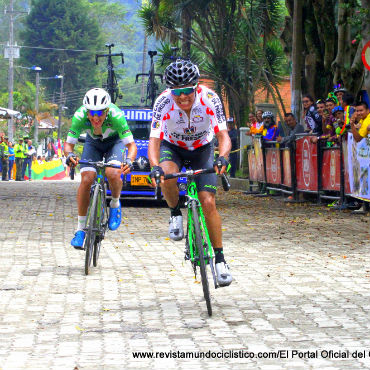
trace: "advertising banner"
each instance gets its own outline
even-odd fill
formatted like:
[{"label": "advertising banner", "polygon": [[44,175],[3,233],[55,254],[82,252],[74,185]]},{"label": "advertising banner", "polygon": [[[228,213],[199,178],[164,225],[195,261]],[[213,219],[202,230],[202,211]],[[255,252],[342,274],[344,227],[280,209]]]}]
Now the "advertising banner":
[{"label": "advertising banner", "polygon": [[265,182],[264,168],[263,156],[262,147],[262,143],[261,138],[255,138],[253,143],[254,145],[254,151],[256,160],[257,180],[263,182]]},{"label": "advertising banner", "polygon": [[283,157],[283,185],[290,187],[292,186],[292,181],[291,162],[291,154],[289,149],[288,148],[283,150],[282,151],[281,153]]},{"label": "advertising banner", "polygon": [[266,173],[267,183],[272,184],[280,184],[281,182],[281,173],[280,154],[280,150],[277,148],[266,148]]},{"label": "advertising banner", "polygon": [[348,172],[350,188],[350,192],[351,196],[368,200],[370,200],[369,174],[370,160],[370,138],[365,138],[358,142],[353,139],[353,136],[350,132],[348,135]]},{"label": "advertising banner", "polygon": [[339,148],[335,149],[323,149],[322,176],[322,189],[330,191],[340,191],[340,149]]},{"label": "advertising banner", "polygon": [[311,143],[311,136],[307,136],[296,139],[296,168],[297,186],[297,190],[314,192],[318,190],[318,180],[317,157],[317,144]]},{"label": "advertising banner", "polygon": [[256,181],[258,180],[257,175],[256,160],[255,156],[254,151],[255,150],[251,149],[249,150],[248,151],[248,160],[249,176],[249,180],[252,181]]}]

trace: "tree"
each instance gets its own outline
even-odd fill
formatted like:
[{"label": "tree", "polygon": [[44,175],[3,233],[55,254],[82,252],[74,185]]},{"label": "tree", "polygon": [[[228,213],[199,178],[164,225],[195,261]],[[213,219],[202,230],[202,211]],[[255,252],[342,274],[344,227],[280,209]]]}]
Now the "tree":
[{"label": "tree", "polygon": [[[86,16],[89,12],[89,7],[86,1],[82,0],[33,0],[31,11],[25,22],[25,29],[22,34],[24,43],[40,49],[36,54],[33,48],[22,49],[22,59],[30,65],[38,65],[42,67],[44,76],[65,75],[64,86],[66,91],[84,91],[97,84],[97,71],[94,61],[94,53],[101,48],[102,40],[98,23],[94,18],[90,19]],[[75,95],[67,96],[66,103],[72,112],[80,103],[81,95],[76,100]],[[48,82],[50,93],[53,82]],[[82,51],[71,51],[71,49],[80,50]]]},{"label": "tree", "polygon": [[[298,29],[302,36],[301,47],[303,58],[302,69],[293,58],[292,63],[298,70],[294,73],[301,73],[303,77],[300,88],[303,92],[307,92],[316,97],[323,97],[333,89],[333,85],[340,83],[356,95],[364,81],[365,70],[361,60],[361,51],[368,38],[369,30],[370,0],[344,0],[306,0],[302,1],[292,0],[286,0],[286,5],[292,20],[294,5],[302,5],[302,23],[305,27]],[[282,37],[288,55],[291,54],[292,41],[291,36],[293,24],[298,24],[288,19]]]},{"label": "tree", "polygon": [[[211,1],[207,0],[157,1],[152,2],[148,7],[142,8],[141,15],[146,30],[149,35],[154,34],[158,38],[172,42],[179,40],[183,43],[189,41],[193,47],[192,55],[195,49],[198,56],[197,61],[203,75],[215,81],[217,91],[226,95],[231,113],[239,124],[245,121],[252,100],[250,96],[260,83],[261,78],[269,80],[265,68],[270,74],[271,68],[265,54],[268,38],[276,37],[272,31],[275,26],[273,21],[280,20],[272,10],[276,10],[281,1],[274,0],[246,1],[228,0],[224,1],[218,0]],[[189,9],[191,21],[191,38],[185,36],[180,24],[172,14],[177,12],[168,11],[169,9]],[[263,15],[263,20],[270,20],[269,27],[264,27],[265,39],[257,39],[250,34],[260,32],[261,20],[257,17],[257,13]],[[256,11],[253,16],[246,15],[241,17],[246,8]],[[271,73],[270,77],[273,82],[273,74]]]}]

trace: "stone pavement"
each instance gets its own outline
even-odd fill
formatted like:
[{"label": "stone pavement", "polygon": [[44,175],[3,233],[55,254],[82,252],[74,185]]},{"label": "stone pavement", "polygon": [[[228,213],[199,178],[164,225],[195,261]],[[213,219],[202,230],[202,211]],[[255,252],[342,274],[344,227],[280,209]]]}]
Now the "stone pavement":
[{"label": "stone pavement", "polygon": [[[230,287],[211,290],[214,316],[208,317],[200,283],[194,280],[190,264],[183,260],[183,242],[171,242],[167,236],[168,209],[143,203],[138,207],[123,207],[124,223],[117,232],[110,232],[105,240],[98,266],[88,277],[84,275],[84,254],[69,246],[76,222],[75,194],[78,182],[0,182],[0,369],[77,369],[81,370],[124,369],[370,369],[370,249],[368,217],[333,211],[324,207],[287,204],[276,198],[256,198],[236,192],[225,194],[219,191],[218,204],[222,216],[225,253],[235,279]],[[230,358],[180,358],[193,351],[192,356],[221,356],[221,351]],[[157,358],[133,358],[136,350],[143,356],[146,351]]]}]

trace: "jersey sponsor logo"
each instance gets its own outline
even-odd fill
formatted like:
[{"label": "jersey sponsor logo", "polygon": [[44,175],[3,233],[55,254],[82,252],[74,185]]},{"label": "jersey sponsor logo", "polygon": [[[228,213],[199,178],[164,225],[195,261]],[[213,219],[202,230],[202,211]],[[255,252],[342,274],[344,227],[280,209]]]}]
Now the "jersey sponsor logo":
[{"label": "jersey sponsor logo", "polygon": [[198,123],[203,122],[204,118],[202,116],[198,115],[197,115],[195,116],[194,116],[192,120],[194,123]]},{"label": "jersey sponsor logo", "polygon": [[161,118],[161,113],[166,106],[170,101],[170,100],[167,96],[163,95],[165,96],[160,96],[156,102],[154,109],[153,115],[155,119],[160,120]]},{"label": "jersey sponsor logo", "polygon": [[207,95],[208,99],[212,99],[210,98],[214,97],[214,93],[213,93],[209,91],[208,93],[207,91]]},{"label": "jersey sponsor logo", "polygon": [[185,119],[184,121],[183,113],[181,112],[179,112],[179,118],[180,116],[179,120],[176,121],[176,124],[185,124]]},{"label": "jersey sponsor logo", "polygon": [[158,121],[153,121],[152,126],[153,129],[158,129],[160,126],[160,122]]},{"label": "jersey sponsor logo", "polygon": [[76,132],[70,129],[69,128],[69,133],[71,133],[73,135],[77,135]]},{"label": "jersey sponsor logo", "polygon": [[194,115],[200,115],[202,112],[202,108],[198,107],[197,107],[193,109],[192,112]]},{"label": "jersey sponsor logo", "polygon": [[112,107],[109,111],[109,114],[114,118],[120,118],[124,115],[122,111],[116,109],[112,109]]},{"label": "jersey sponsor logo", "polygon": [[202,131],[202,132],[191,134],[180,134],[176,132],[171,132],[171,137],[174,137],[175,139],[184,141],[189,142],[199,140],[204,136],[207,135],[208,131]]},{"label": "jersey sponsor logo", "polygon": [[83,107],[79,109],[75,112],[74,117],[75,118],[80,121],[85,118],[86,118],[86,115],[87,111],[85,107]]},{"label": "jersey sponsor logo", "polygon": [[184,133],[188,135],[193,134],[196,132],[196,127],[194,126],[190,126],[192,127],[188,127],[184,128]]},{"label": "jersey sponsor logo", "polygon": [[122,131],[122,135],[130,134],[131,133],[130,129],[129,129]]},{"label": "jersey sponsor logo", "polygon": [[218,123],[222,123],[225,119],[221,103],[220,99],[218,97],[212,99],[212,103],[214,104],[215,110],[216,119]]}]

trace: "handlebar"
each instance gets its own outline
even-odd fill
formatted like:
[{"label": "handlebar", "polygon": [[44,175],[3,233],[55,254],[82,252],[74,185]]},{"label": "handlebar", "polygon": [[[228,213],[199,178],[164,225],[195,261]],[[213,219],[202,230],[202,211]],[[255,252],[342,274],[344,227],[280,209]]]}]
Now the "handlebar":
[{"label": "handlebar", "polygon": [[[202,174],[211,173],[215,173],[215,172],[214,168],[210,168],[206,169],[192,170],[187,170],[183,172],[181,172],[170,174],[165,175],[164,178],[166,180],[180,177],[197,176]],[[224,172],[221,176],[222,184],[224,191],[229,191],[231,186],[228,178]],[[159,183],[160,178],[156,178],[157,188]]]},{"label": "handlebar", "polygon": [[120,169],[121,167],[121,165],[111,164],[101,161],[96,162],[90,161],[81,160],[77,163],[80,164],[85,164],[90,165],[94,167],[100,168],[104,168],[108,167]]}]

